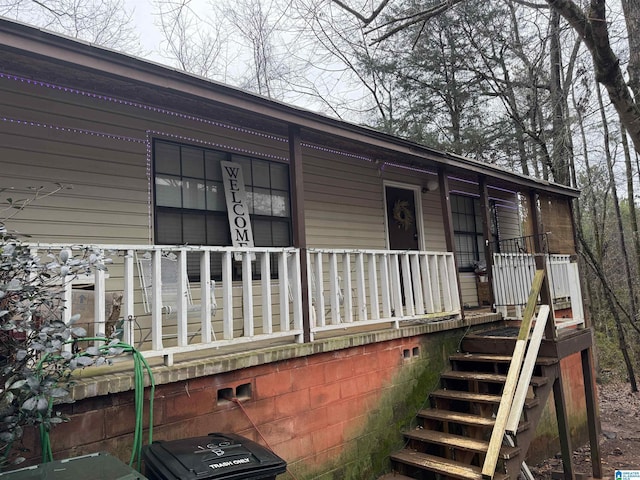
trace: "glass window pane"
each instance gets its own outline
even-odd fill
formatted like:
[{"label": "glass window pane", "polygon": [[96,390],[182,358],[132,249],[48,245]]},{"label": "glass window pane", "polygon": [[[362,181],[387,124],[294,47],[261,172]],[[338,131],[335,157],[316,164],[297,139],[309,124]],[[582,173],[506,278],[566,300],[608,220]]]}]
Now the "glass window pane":
[{"label": "glass window pane", "polygon": [[273,190],[272,193],[272,215],[280,217],[290,217],[289,196],[288,192],[278,191]]},{"label": "glass window pane", "polygon": [[220,152],[211,151],[207,150],[205,153],[205,170],[206,178],[210,180],[215,180],[222,181],[220,161],[227,159],[227,154]]},{"label": "glass window pane", "polygon": [[157,212],[156,225],[156,241],[161,244],[182,244],[182,230],[181,215],[177,213]]},{"label": "glass window pane", "polygon": [[484,259],[485,249],[485,243],[482,236],[477,236],[477,249],[478,255],[476,259],[477,260]]},{"label": "glass window pane", "polygon": [[182,175],[185,176],[199,178],[204,178],[204,169],[203,150],[201,149],[186,147],[182,147]]},{"label": "glass window pane", "polygon": [[273,221],[272,224],[272,236],[273,246],[290,246],[292,242],[291,241],[289,222]]},{"label": "glass window pane", "polygon": [[460,217],[459,215],[454,213],[453,215],[452,213],[452,219],[453,227],[454,231],[459,231],[460,229]]},{"label": "glass window pane", "polygon": [[270,170],[268,162],[254,159],[252,161],[252,168],[253,180],[252,185],[260,187],[269,188],[270,186]]},{"label": "glass window pane", "polygon": [[450,201],[452,212],[457,213],[460,211],[459,202],[459,196],[455,195],[451,195],[450,197]]},{"label": "glass window pane", "polygon": [[156,175],[155,182],[156,189],[155,193],[156,197],[156,205],[161,206],[175,207],[179,208],[182,207],[181,193],[182,187],[182,182],[179,177],[164,176]]},{"label": "glass window pane", "polygon": [[289,170],[288,165],[285,164],[271,163],[270,167],[271,173],[271,188],[281,190],[289,191]]},{"label": "glass window pane", "polygon": [[178,145],[156,141],[154,145],[155,171],[159,173],[178,175],[180,175],[180,148]]},{"label": "glass window pane", "polygon": [[272,216],[272,200],[269,189],[257,188],[253,188],[253,199],[254,213],[257,215],[261,215]]},{"label": "glass window pane", "polygon": [[474,218],[470,215],[466,215],[465,218],[465,231],[470,232],[475,232]]},{"label": "glass window pane", "polygon": [[206,208],[205,199],[205,186],[202,180],[183,179],[183,208],[196,209],[200,209],[204,210]]},{"label": "glass window pane", "polygon": [[251,192],[251,187],[248,187],[246,191],[247,203],[247,208],[249,212],[249,214],[253,214],[254,212],[254,206],[253,202],[254,196],[252,190]]},{"label": "glass window pane", "polygon": [[183,244],[198,245],[206,244],[206,219],[205,215],[197,214],[185,214],[183,217]]},{"label": "glass window pane", "polygon": [[207,238],[207,244],[217,246],[227,246],[231,245],[230,231],[227,215],[208,215],[206,224]]},{"label": "glass window pane", "polygon": [[207,182],[206,205],[206,209],[214,211],[226,211],[226,200],[225,196],[224,189],[222,182],[212,182]]},{"label": "glass window pane", "polygon": [[254,240],[254,246],[272,246],[271,226],[271,222],[267,220],[255,219],[252,225]]},{"label": "glass window pane", "polygon": [[465,197],[464,208],[466,214],[469,215],[473,215],[473,199],[469,197]]},{"label": "glass window pane", "polygon": [[245,185],[252,185],[251,164],[251,160],[250,158],[237,155],[232,155],[232,161],[241,165],[243,172],[243,178]]}]

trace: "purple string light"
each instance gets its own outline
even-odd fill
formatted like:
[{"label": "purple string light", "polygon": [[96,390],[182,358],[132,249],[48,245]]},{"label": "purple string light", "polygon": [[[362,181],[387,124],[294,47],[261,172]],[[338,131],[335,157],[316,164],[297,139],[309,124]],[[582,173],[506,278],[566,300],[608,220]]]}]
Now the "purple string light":
[{"label": "purple string light", "polygon": [[[516,205],[515,202],[510,201],[502,198],[488,196],[489,200],[492,200],[496,202],[505,202],[503,203],[496,203],[496,206],[503,207],[509,209],[518,210],[518,206],[511,206],[511,205]],[[478,198],[481,196],[475,193],[459,190],[452,189],[450,192],[452,194],[457,194],[463,196]],[[507,204],[512,204],[508,206]]]},{"label": "purple string light", "polygon": [[119,104],[157,113],[223,128],[246,133],[281,142],[288,143],[288,139],[284,137],[268,134],[254,130],[235,126],[211,120],[166,109],[109,96],[94,93],[73,88],[4,73],[0,71],[0,78],[16,81],[23,83],[74,94],[107,102]]},{"label": "purple string light", "polygon": [[146,139],[118,135],[84,129],[59,126],[38,122],[24,120],[8,117],[0,117],[0,119],[4,122],[26,126],[41,128],[62,132],[87,135],[135,143],[146,143]]},{"label": "purple string light", "polygon": [[301,141],[301,146],[303,147],[328,153],[332,153],[351,158],[358,159],[372,163],[373,161],[372,159],[366,156],[361,155],[342,151],[320,146],[318,145],[302,142]]},{"label": "purple string light", "polygon": [[147,130],[146,135],[146,168],[147,182],[148,184],[147,189],[148,199],[147,203],[148,215],[148,239],[149,245],[153,245],[152,233],[153,229],[153,215],[151,206],[152,202],[152,139],[149,132]]},{"label": "purple string light", "polygon": [[[256,136],[288,144],[288,139],[282,136],[273,135],[250,129],[236,126],[174,111],[110,96],[95,93],[19,76],[0,72],[0,78],[60,91],[103,101],[132,107],[152,112],[218,127]],[[63,131],[93,135],[139,143],[149,141],[134,138],[108,134],[81,129],[73,129],[62,127],[58,127],[32,122],[24,122],[24,125],[41,126]],[[192,140],[197,143],[226,148],[236,151],[288,162],[288,158],[232,147],[176,135],[164,134],[173,138],[178,138],[186,140]],[[300,143],[304,147],[315,150],[361,160],[372,163],[372,159],[366,156],[320,146],[308,143]],[[421,168],[389,162],[384,162],[380,168],[382,171],[387,165],[393,167],[431,175],[437,175],[435,172]],[[478,185],[478,182],[450,176],[449,179],[471,184]],[[493,186],[487,186],[489,188],[516,195],[517,192]],[[12,121],[12,119],[3,118],[3,121]],[[14,119],[14,123],[22,123]]]},{"label": "purple string light", "polygon": [[[250,129],[236,126],[174,111],[110,96],[97,94],[95,93],[19,76],[0,72],[0,78],[77,95],[98,100],[132,107],[152,112],[205,124],[256,136],[285,143],[288,143],[288,139],[282,136],[273,135]],[[357,154],[329,148],[309,143],[301,143],[302,147],[339,155],[350,158],[359,159],[371,163],[373,160],[369,157]],[[276,159],[282,159],[283,157],[276,157]],[[256,153],[248,151],[246,153]],[[288,158],[283,160],[288,162]]]},{"label": "purple string light", "polygon": [[431,175],[437,175],[437,173],[424,168],[415,167],[406,165],[399,164],[392,162],[385,162],[384,161],[383,166],[390,166],[398,168],[412,171],[421,173],[425,173]]},{"label": "purple string light", "polygon": [[191,137],[187,137],[180,135],[170,133],[151,130],[147,130],[147,135],[153,135],[161,137],[180,140],[182,141],[204,145],[216,148],[222,148],[240,153],[263,158],[267,158],[288,163],[289,159],[286,157],[279,156],[242,148],[234,146],[217,143]]}]

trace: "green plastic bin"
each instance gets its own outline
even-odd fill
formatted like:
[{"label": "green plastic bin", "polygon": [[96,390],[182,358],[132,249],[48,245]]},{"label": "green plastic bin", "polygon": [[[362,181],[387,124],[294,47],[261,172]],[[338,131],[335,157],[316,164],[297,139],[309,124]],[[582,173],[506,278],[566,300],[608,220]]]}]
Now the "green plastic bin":
[{"label": "green plastic bin", "polygon": [[0,473],[1,480],[148,480],[144,476],[116,458],[105,452],[101,452],[82,456],[45,463],[16,470]]}]

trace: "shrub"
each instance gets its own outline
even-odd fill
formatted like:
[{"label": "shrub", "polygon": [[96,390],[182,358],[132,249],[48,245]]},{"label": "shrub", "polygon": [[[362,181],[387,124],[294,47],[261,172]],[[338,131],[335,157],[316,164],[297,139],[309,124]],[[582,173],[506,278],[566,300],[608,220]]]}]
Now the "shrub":
[{"label": "shrub", "polygon": [[[100,348],[93,346],[78,350],[77,342],[86,336],[86,330],[75,325],[79,317],[75,315],[65,324],[64,310],[71,307],[63,301],[64,285],[79,274],[92,273],[94,269],[106,269],[103,251],[88,248],[75,255],[68,248],[41,256],[33,255],[29,247],[18,235],[7,230],[4,224],[0,223],[0,463],[0,467],[8,462],[15,442],[21,438],[25,427],[38,426],[46,433],[52,426],[65,420],[53,407],[55,403],[68,400],[73,370],[91,365],[102,365],[110,353],[118,353],[117,348]],[[12,463],[20,463],[22,457],[12,458]]]}]

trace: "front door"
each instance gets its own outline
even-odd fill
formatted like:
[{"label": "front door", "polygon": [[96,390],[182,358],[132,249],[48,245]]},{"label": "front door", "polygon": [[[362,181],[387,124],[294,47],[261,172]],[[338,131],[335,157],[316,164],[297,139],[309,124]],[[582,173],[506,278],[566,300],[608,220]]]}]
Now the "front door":
[{"label": "front door", "polygon": [[389,186],[385,186],[387,222],[387,228],[389,240],[389,248],[392,250],[419,250],[418,224],[418,218],[416,213],[415,194],[414,190]]}]

